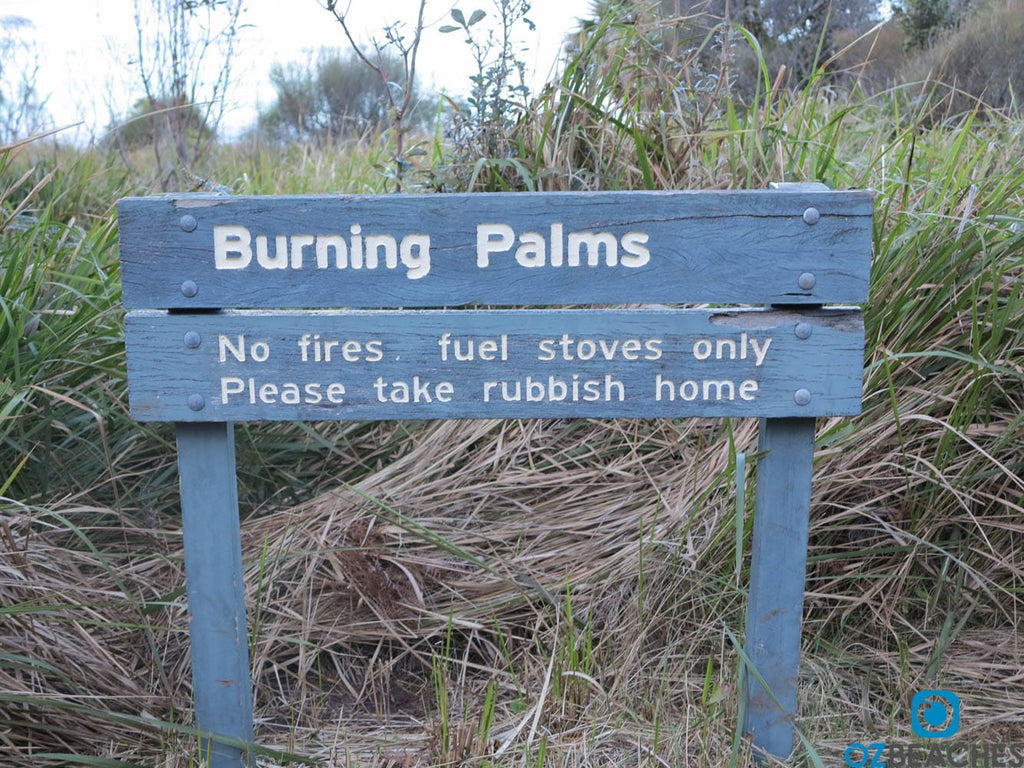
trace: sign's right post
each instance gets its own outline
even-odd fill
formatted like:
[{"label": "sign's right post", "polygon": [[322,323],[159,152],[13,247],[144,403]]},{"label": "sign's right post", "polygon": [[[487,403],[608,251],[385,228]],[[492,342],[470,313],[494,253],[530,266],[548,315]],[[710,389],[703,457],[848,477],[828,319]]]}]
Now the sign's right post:
[{"label": "sign's right post", "polygon": [[[759,423],[758,462],[746,628],[745,653],[750,665],[745,672],[743,730],[757,750],[785,760],[793,752],[801,643],[816,418],[762,418]],[[773,183],[772,190],[826,192],[827,185],[815,183]]]},{"label": "sign's right post", "polygon": [[763,456],[758,460],[751,568],[746,626],[746,653],[753,667],[746,673],[744,733],[748,734],[756,748],[783,759],[792,753],[797,695],[815,428],[815,418],[761,419],[759,426],[759,452]]}]

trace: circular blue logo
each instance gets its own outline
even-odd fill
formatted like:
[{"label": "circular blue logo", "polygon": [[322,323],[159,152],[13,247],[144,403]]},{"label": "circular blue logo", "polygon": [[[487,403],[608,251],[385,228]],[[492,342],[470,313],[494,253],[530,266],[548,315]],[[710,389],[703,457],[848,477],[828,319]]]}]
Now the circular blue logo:
[{"label": "circular blue logo", "polygon": [[913,734],[923,738],[943,738],[952,736],[959,731],[960,724],[960,702],[958,696],[951,691],[937,689],[920,691],[914,695],[911,704],[911,723]]}]

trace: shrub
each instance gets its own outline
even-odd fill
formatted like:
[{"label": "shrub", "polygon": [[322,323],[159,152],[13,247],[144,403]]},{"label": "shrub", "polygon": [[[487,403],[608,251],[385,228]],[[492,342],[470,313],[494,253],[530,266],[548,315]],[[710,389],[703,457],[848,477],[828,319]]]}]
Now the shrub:
[{"label": "shrub", "polygon": [[[274,64],[269,76],[277,94],[275,103],[260,116],[260,129],[272,139],[288,142],[296,141],[322,145],[332,140],[349,138],[376,131],[388,125],[390,121],[387,88],[403,89],[404,65],[399,54],[380,51],[382,69],[389,74],[389,82],[385,83],[380,75],[360,60],[353,51],[345,55],[335,49],[323,49],[313,61],[305,63]],[[422,125],[427,121],[425,111],[413,109],[412,123]]]},{"label": "shrub", "polygon": [[118,148],[124,151],[147,147],[168,141],[172,134],[171,123],[175,124],[189,143],[214,141],[216,134],[206,121],[202,111],[195,105],[171,98],[159,98],[151,102],[146,98],[139,98],[122,122],[114,124],[103,138],[100,144]]},{"label": "shrub", "polygon": [[836,32],[835,43],[839,52],[835,66],[866,93],[875,93],[893,86],[901,78],[908,56],[906,49],[906,36],[900,25],[890,21],[860,35],[852,31]]},{"label": "shrub", "polygon": [[1024,0],[1009,0],[1004,3],[994,4],[970,17],[956,30],[911,61],[906,74],[906,80],[933,81],[939,83],[939,92],[950,112],[960,113],[977,108],[987,111],[1017,109],[1016,94],[1024,91],[1024,72],[1017,54],[1024,46]]}]

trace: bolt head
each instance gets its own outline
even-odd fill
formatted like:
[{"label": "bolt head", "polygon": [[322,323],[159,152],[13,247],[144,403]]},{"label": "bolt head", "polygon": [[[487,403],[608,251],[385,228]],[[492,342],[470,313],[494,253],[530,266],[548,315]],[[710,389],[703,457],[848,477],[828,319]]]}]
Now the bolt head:
[{"label": "bolt head", "polygon": [[198,292],[198,286],[193,280],[185,280],[180,287],[181,293],[188,298],[192,298],[196,296]]},{"label": "bolt head", "polygon": [[813,207],[809,207],[804,212],[802,218],[807,225],[812,226],[818,223],[820,219],[820,214],[819,210]]},{"label": "bolt head", "polygon": [[199,333],[194,331],[189,331],[184,334],[184,343],[187,348],[194,349],[199,347],[201,343],[201,337]]},{"label": "bolt head", "polygon": [[812,290],[816,284],[816,278],[814,274],[809,272],[803,272],[798,279],[798,285],[803,290]]},{"label": "bolt head", "polygon": [[811,337],[813,330],[812,326],[809,323],[801,322],[796,324],[794,332],[798,339],[805,340]]},{"label": "bolt head", "polygon": [[192,232],[196,230],[197,226],[197,220],[192,214],[185,214],[180,218],[179,223],[182,230],[186,232]]},{"label": "bolt head", "polygon": [[193,394],[188,397],[188,407],[194,411],[201,411],[205,406],[205,400],[203,396],[199,394]]},{"label": "bolt head", "polygon": [[811,400],[811,395],[808,389],[801,388],[796,391],[794,395],[794,401],[801,406],[805,406],[809,404]]}]

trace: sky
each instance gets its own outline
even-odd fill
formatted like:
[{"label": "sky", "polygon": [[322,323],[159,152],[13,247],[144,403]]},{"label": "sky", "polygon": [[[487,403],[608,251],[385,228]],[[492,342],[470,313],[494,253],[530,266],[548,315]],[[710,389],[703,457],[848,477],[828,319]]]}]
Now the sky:
[{"label": "sky", "polygon": [[[131,0],[0,0],[0,19],[11,16],[27,18],[33,25],[20,33],[35,42],[39,55],[38,91],[58,127],[84,121],[85,125],[74,133],[81,138],[100,134],[110,121],[112,108],[122,115],[143,92],[132,64],[136,34]],[[275,95],[268,76],[273,62],[303,61],[321,47],[348,47],[339,24],[324,7],[324,0],[247,0],[233,70],[234,84],[228,95],[221,131],[229,136],[254,123],[259,107],[268,108]],[[460,33],[442,34],[437,28],[452,21],[449,14],[453,6],[462,10],[467,18],[477,8],[493,12],[493,0],[427,0],[424,32],[418,64],[419,81],[425,89],[466,95],[474,65]],[[532,71],[534,86],[542,84],[554,70],[563,39],[587,13],[591,0],[533,0],[529,18],[537,24],[535,34],[521,27],[523,43],[529,48],[521,57]],[[384,25],[398,21],[413,25],[419,0],[351,0],[347,17],[351,30],[361,42],[381,36]]]}]

